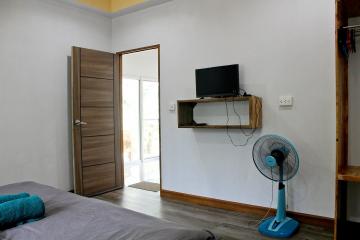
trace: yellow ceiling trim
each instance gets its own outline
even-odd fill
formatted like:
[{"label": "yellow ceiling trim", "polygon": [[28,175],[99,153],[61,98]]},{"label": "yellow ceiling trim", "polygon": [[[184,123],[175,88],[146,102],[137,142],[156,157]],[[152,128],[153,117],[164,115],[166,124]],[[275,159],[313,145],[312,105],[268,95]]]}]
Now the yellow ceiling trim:
[{"label": "yellow ceiling trim", "polygon": [[111,12],[111,1],[109,0],[77,0],[78,2],[93,8],[107,12]]},{"label": "yellow ceiling trim", "polygon": [[76,0],[80,3],[96,9],[111,13],[117,12],[125,9],[139,4],[144,2],[146,0]]},{"label": "yellow ceiling trim", "polygon": [[137,5],[144,2],[144,0],[111,0],[111,11],[113,12],[117,12],[124,9]]},{"label": "yellow ceiling trim", "polygon": [[144,0],[111,0],[111,8],[112,12],[117,12],[124,9],[137,5],[144,2]]}]

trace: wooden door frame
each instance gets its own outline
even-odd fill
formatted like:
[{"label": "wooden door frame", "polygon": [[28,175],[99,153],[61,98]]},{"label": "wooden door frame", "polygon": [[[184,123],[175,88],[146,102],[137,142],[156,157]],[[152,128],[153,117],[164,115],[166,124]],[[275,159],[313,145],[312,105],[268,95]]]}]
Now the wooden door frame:
[{"label": "wooden door frame", "polygon": [[[158,50],[158,85],[159,113],[159,158],[160,190],[161,193],[162,189],[162,162],[161,143],[161,96],[160,92],[161,88],[160,79],[160,44],[155,44],[157,45],[152,45],[144,47],[127,50],[115,53],[120,57],[118,57],[119,61],[119,79],[121,80],[120,89],[120,93],[122,96],[122,81],[123,65],[122,67],[123,58],[122,60],[123,55],[128,54],[140,52],[150,50],[154,50],[154,49]],[[121,121],[121,126],[120,141],[121,147],[123,143],[123,120],[122,120]],[[124,177],[125,173],[124,172],[124,160],[125,159],[121,158],[122,164],[122,175],[124,179]],[[121,119],[122,119],[122,111],[121,110],[120,114]],[[122,98],[120,98],[120,101],[122,101]],[[123,179],[123,183],[126,181]]]}]

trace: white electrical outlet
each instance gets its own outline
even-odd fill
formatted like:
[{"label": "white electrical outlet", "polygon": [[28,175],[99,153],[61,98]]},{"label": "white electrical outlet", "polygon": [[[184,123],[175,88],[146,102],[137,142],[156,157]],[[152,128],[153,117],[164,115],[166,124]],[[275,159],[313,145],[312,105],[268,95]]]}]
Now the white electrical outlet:
[{"label": "white electrical outlet", "polygon": [[174,102],[170,102],[169,105],[169,111],[171,112],[175,112],[176,110],[176,104]]},{"label": "white electrical outlet", "polygon": [[293,97],[291,96],[280,96],[279,99],[279,105],[282,106],[292,106],[293,104]]}]

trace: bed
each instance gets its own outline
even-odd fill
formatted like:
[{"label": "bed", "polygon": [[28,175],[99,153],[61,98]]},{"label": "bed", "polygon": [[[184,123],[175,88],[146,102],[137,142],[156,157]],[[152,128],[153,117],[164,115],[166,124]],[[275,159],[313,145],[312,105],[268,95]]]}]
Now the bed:
[{"label": "bed", "polygon": [[0,240],[68,240],[72,239],[77,240],[134,240],[138,239],[147,240],[212,240],[216,238],[209,232],[204,230],[192,229],[129,210],[114,205],[100,200],[82,197],[74,194],[59,190],[55,188],[31,182],[24,182],[1,186],[0,189],[0,194],[10,194],[22,192],[39,195],[44,200],[46,209],[46,217],[39,221],[22,225],[0,232]]}]

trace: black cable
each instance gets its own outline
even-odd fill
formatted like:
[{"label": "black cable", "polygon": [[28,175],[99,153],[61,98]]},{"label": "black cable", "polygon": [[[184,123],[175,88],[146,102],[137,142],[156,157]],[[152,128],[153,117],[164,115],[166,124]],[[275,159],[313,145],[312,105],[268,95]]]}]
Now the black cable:
[{"label": "black cable", "polygon": [[212,232],[208,230],[203,230],[206,232],[211,236],[206,239],[209,240],[216,240],[219,238],[216,238],[216,237]]},{"label": "black cable", "polygon": [[[268,216],[272,209],[273,202],[274,198],[274,180],[272,180],[271,193],[271,199],[269,207],[266,213],[265,214],[261,219],[257,220],[252,220],[248,222],[256,222],[255,226],[257,226],[265,220]],[[271,172],[271,179],[275,179],[273,177],[273,168],[270,168]]]},{"label": "black cable", "polygon": [[234,98],[233,96],[232,104],[234,113],[238,116],[239,121],[240,125],[240,130],[242,131],[243,135],[245,135],[247,137],[251,136],[252,137],[254,133],[256,130],[257,129],[253,129],[250,134],[246,133],[246,132],[242,127],[241,119],[240,114],[236,111],[235,107],[235,103]]},{"label": "black cable", "polygon": [[[252,134],[248,136],[244,134],[246,138],[245,143],[236,144],[233,140],[229,132],[229,112],[227,102],[225,97],[226,114],[227,116],[226,128],[226,132],[229,139],[233,146],[238,147],[246,146],[251,138],[253,137],[253,133],[255,132],[254,130]],[[241,121],[240,124],[241,126]],[[233,101],[234,103],[234,100]]]}]

